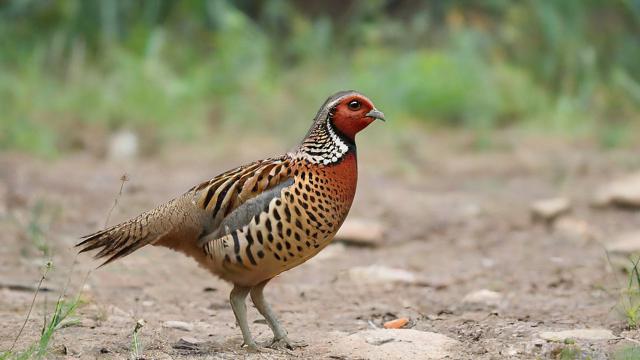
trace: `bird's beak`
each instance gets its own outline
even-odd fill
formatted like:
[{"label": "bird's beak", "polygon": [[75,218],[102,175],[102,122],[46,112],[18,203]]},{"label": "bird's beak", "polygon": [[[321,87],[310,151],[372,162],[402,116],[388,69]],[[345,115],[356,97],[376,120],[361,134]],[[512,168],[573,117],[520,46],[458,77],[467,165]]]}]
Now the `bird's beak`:
[{"label": "bird's beak", "polygon": [[386,121],[383,113],[380,111],[376,109],[372,109],[371,111],[366,114],[366,117],[372,117],[370,118],[378,119],[382,121]]}]

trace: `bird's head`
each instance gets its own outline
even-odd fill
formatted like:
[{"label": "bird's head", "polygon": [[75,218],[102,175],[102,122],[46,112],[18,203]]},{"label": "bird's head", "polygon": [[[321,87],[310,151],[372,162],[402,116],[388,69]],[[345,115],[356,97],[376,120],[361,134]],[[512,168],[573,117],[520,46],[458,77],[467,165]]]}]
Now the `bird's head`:
[{"label": "bird's head", "polygon": [[355,135],[377,119],[384,121],[384,114],[375,108],[374,104],[365,96],[355,91],[343,91],[335,94],[327,99],[319,111],[315,121],[321,121],[328,120],[328,125],[333,127],[340,133],[353,142],[355,138]]}]

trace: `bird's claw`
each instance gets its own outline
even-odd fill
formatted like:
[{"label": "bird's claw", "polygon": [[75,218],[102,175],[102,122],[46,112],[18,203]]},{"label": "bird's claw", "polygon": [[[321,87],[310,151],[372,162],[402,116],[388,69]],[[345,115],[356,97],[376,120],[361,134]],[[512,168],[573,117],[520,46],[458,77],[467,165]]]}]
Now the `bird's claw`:
[{"label": "bird's claw", "polygon": [[241,347],[246,349],[247,351],[257,353],[262,351],[257,345],[255,342],[251,342],[249,343],[243,342],[243,343],[241,346]]},{"label": "bird's claw", "polygon": [[294,349],[308,346],[305,342],[301,341],[294,341],[290,340],[286,337],[282,337],[284,338],[274,338],[271,342],[267,347],[271,348],[272,349],[283,349],[294,350]]}]

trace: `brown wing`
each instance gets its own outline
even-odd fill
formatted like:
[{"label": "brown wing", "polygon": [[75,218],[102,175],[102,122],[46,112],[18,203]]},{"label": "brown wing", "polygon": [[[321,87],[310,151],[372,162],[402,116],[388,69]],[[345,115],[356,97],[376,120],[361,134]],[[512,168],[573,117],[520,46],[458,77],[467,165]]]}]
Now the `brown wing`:
[{"label": "brown wing", "polygon": [[290,157],[285,156],[256,162],[230,170],[194,187],[181,196],[152,210],[144,213],[133,219],[84,237],[82,242],[76,245],[81,247],[81,252],[97,249],[101,249],[94,258],[108,258],[103,265],[127,255],[148,244],[163,246],[185,253],[197,259],[205,255],[198,243],[199,239],[217,230],[227,216],[235,209],[247,201],[287,181],[291,176]]}]

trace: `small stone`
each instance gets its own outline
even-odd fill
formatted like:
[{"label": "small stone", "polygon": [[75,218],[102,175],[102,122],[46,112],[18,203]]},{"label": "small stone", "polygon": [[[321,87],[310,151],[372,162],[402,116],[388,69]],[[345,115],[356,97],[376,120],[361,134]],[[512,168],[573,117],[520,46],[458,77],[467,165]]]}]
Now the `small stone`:
[{"label": "small stone", "polygon": [[413,273],[406,270],[378,265],[370,265],[372,266],[354,267],[349,270],[349,275],[352,280],[356,282],[371,284],[372,283],[393,283],[416,284],[420,283],[418,277]]},{"label": "small stone", "polygon": [[618,338],[609,330],[607,329],[575,329],[573,330],[555,331],[551,331],[543,332],[539,333],[539,337],[544,340],[550,341],[563,342],[568,339],[591,340],[591,341],[602,340],[610,340]]},{"label": "small stone", "polygon": [[349,245],[367,247],[376,247],[380,245],[383,239],[385,230],[383,225],[380,223],[372,220],[358,219],[347,219],[338,231],[334,239]]},{"label": "small stone", "polygon": [[338,257],[344,253],[346,249],[344,244],[340,243],[332,243],[327,246],[317,255],[311,259],[310,259],[309,263],[315,263],[320,262]]},{"label": "small stone", "polygon": [[373,360],[382,359],[433,359],[460,358],[456,351],[457,341],[441,334],[410,329],[377,329],[361,331],[347,336],[343,333],[337,334],[332,347],[336,356],[340,356],[350,359],[369,359]]},{"label": "small stone", "polygon": [[482,289],[470,293],[465,296],[462,300],[464,307],[470,310],[478,310],[491,309],[496,308],[502,305],[503,300],[503,296],[501,293],[486,289]]},{"label": "small stone", "polygon": [[605,245],[606,250],[612,254],[617,255],[627,255],[640,252],[640,231],[632,231],[634,232],[629,232],[618,235],[611,243]]},{"label": "small stone", "polygon": [[137,136],[133,131],[124,130],[112,134],[109,140],[108,151],[108,158],[115,160],[122,160],[134,158],[138,153],[139,145]]},{"label": "small stone", "polygon": [[409,319],[405,317],[401,318],[398,318],[393,320],[387,321],[382,326],[386,329],[399,329],[404,327],[409,323]]},{"label": "small stone", "polygon": [[557,220],[554,224],[554,232],[564,239],[580,243],[584,243],[596,239],[598,236],[598,231],[591,225],[583,220],[571,217],[564,217]]},{"label": "small stone", "polygon": [[541,200],[534,202],[531,207],[532,216],[534,220],[540,220],[548,222],[552,221],[561,215],[570,212],[571,206],[569,199],[562,197],[556,197],[558,198],[553,198]]},{"label": "small stone", "polygon": [[166,321],[163,323],[163,327],[168,328],[176,329],[189,332],[193,330],[193,325],[189,323],[181,321],[177,321],[169,320],[171,321]]},{"label": "small stone", "polygon": [[640,207],[640,171],[612,182],[597,189],[592,201],[595,206],[608,206],[613,205],[623,207]]},{"label": "small stone", "polygon": [[200,346],[206,342],[206,341],[192,337],[181,337],[177,343],[173,345],[174,350],[175,349],[190,350],[196,350]]}]

